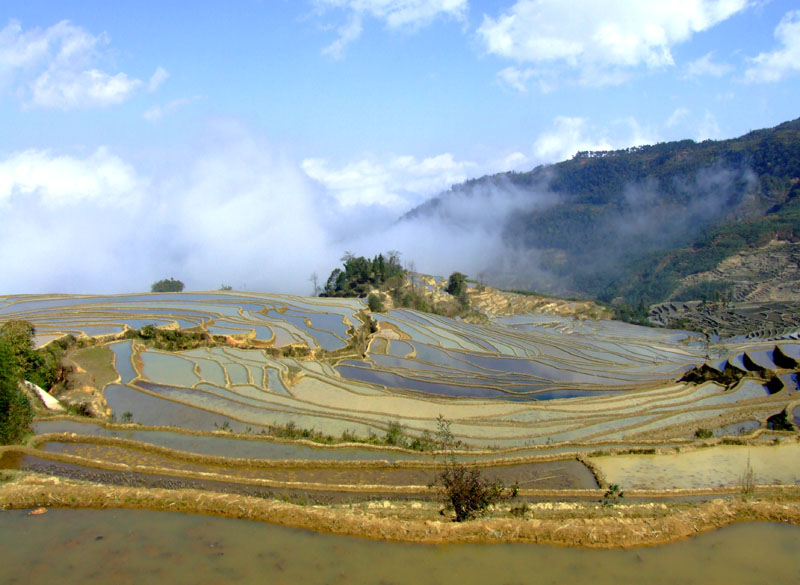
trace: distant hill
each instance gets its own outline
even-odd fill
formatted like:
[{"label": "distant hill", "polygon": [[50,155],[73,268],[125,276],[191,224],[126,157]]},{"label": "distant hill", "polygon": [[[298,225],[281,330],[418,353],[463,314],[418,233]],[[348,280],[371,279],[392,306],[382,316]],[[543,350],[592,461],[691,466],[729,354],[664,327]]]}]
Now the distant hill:
[{"label": "distant hill", "polygon": [[570,160],[524,172],[503,173],[461,183],[406,214],[401,221],[436,215],[440,220],[457,222],[460,202],[474,207],[476,200],[507,196],[515,199],[515,206],[498,227],[509,255],[525,259],[502,270],[488,266],[482,278],[496,285],[635,304],[653,303],[680,297],[682,301],[709,295],[731,296],[737,283],[719,278],[686,278],[699,273],[711,273],[726,259],[761,249],[773,240],[800,243],[800,118],[769,129],[758,130],[731,140],[697,142],[686,140],[612,151],[579,152]]}]

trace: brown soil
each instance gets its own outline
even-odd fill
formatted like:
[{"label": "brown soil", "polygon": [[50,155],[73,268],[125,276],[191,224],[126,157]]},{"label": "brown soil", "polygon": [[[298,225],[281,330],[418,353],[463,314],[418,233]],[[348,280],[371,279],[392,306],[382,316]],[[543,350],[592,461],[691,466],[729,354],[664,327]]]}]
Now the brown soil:
[{"label": "brown soil", "polygon": [[[160,469],[166,472],[173,470],[220,475],[238,479],[260,479],[283,483],[350,485],[427,486],[434,481],[437,470],[430,464],[414,465],[413,461],[395,465],[380,461],[351,463],[331,461],[320,463],[310,461],[232,460],[225,458],[198,457],[183,455],[179,457],[165,456],[164,451],[157,454],[151,449],[141,449],[133,442],[95,440],[87,443],[48,441],[39,447],[48,453],[59,453],[80,457],[91,462],[102,461],[125,465]],[[572,459],[558,461],[497,465],[482,469],[484,476],[490,481],[499,480],[508,485],[516,483],[523,489],[593,489],[599,486],[584,463]]]}]

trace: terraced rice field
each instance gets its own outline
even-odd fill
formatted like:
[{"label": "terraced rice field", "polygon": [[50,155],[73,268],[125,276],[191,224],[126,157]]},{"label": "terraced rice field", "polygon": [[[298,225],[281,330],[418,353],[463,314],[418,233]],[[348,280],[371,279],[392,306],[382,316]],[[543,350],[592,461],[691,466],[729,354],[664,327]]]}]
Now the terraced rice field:
[{"label": "terraced rice field", "polygon": [[650,319],[655,323],[667,325],[678,320],[691,321],[695,329],[706,331],[714,335],[741,340],[800,340],[800,304],[796,302],[740,302],[722,305],[701,303],[699,300],[689,302],[671,302],[653,306],[650,311]]},{"label": "terraced rice field", "polygon": [[[786,409],[790,416],[797,400],[795,368],[800,358],[800,343],[728,340],[729,355],[706,365],[716,371],[738,370],[742,379],[729,387],[710,381],[699,384],[677,382],[687,370],[706,364],[706,346],[687,332],[639,327],[612,321],[592,321],[540,314],[493,317],[479,325],[403,309],[371,315],[378,325],[370,335],[365,303],[355,299],[324,299],[260,294],[219,292],[112,296],[0,296],[0,321],[23,318],[33,323],[42,344],[67,334],[95,338],[110,348],[118,378],[95,390],[108,407],[110,425],[85,424],[63,419],[37,422],[37,433],[48,436],[22,458],[30,464],[118,473],[126,465],[130,472],[258,485],[314,484],[323,491],[339,485],[399,487],[425,486],[431,479],[430,454],[353,444],[325,447],[273,439],[276,429],[328,442],[351,438],[364,442],[399,427],[405,442],[428,440],[436,431],[439,415],[450,421],[453,434],[471,451],[459,456],[529,487],[582,489],[596,487],[592,474],[575,456],[602,449],[663,448],[693,440],[696,429],[709,429],[714,436],[759,435],[770,417]],[[149,325],[207,334],[206,343],[184,352],[158,349],[133,331]],[[606,472],[629,485],[645,485],[632,470]],[[264,463],[241,467],[233,459],[284,461],[265,475]],[[338,468],[308,468],[303,462],[337,461]],[[781,387],[765,385],[768,370],[780,375]],[[77,435],[68,441],[58,438],[65,433]]]}]

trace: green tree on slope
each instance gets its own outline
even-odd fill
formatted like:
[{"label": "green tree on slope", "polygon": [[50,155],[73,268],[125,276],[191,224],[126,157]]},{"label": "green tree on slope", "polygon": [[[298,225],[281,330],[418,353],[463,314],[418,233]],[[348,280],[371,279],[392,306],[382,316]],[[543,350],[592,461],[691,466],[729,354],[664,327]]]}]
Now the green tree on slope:
[{"label": "green tree on slope", "polygon": [[[29,401],[20,388],[25,368],[23,363],[32,345],[32,336],[19,335],[24,329],[13,324],[21,322],[9,322],[0,327],[0,444],[10,444],[20,441],[30,429],[33,414]],[[34,328],[30,327],[31,333]]]}]

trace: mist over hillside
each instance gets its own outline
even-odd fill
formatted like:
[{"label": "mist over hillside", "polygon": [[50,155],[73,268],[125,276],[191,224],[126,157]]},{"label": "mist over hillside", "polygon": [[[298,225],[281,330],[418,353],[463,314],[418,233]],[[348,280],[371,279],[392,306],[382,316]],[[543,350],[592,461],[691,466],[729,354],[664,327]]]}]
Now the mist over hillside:
[{"label": "mist over hillside", "polygon": [[570,160],[520,173],[504,173],[472,180],[456,186],[404,215],[398,224],[423,225],[434,222],[469,242],[479,233],[486,243],[485,253],[477,252],[464,269],[494,285],[567,295],[594,296],[608,301],[620,296],[631,302],[655,302],[669,298],[681,277],[709,269],[728,256],[750,246],[762,245],[776,237],[790,239],[800,237],[800,185],[800,119],[730,140],[697,142],[687,140],[613,151],[579,152]]},{"label": "mist over hillside", "polygon": [[[312,179],[295,161],[239,128],[222,128],[194,153],[175,154],[150,173],[105,148],[82,158],[27,150],[0,165],[10,193],[4,203],[6,229],[0,235],[0,259],[4,267],[2,290],[6,293],[91,293],[147,290],[152,282],[171,275],[185,282],[189,290],[215,289],[222,283],[241,289],[310,295],[312,272],[323,281],[346,251],[365,256],[396,249],[405,265],[424,273],[446,275],[457,270],[493,285],[573,296],[655,302],[669,298],[685,275],[710,270],[729,255],[779,236],[797,238],[800,165],[800,130],[796,121],[726,141],[681,141],[607,152],[583,152],[566,161],[525,172],[500,173],[466,181],[414,208],[373,204],[345,205],[328,186]],[[422,193],[410,193],[406,205],[423,201]],[[40,227],[30,233],[32,216]]]}]

